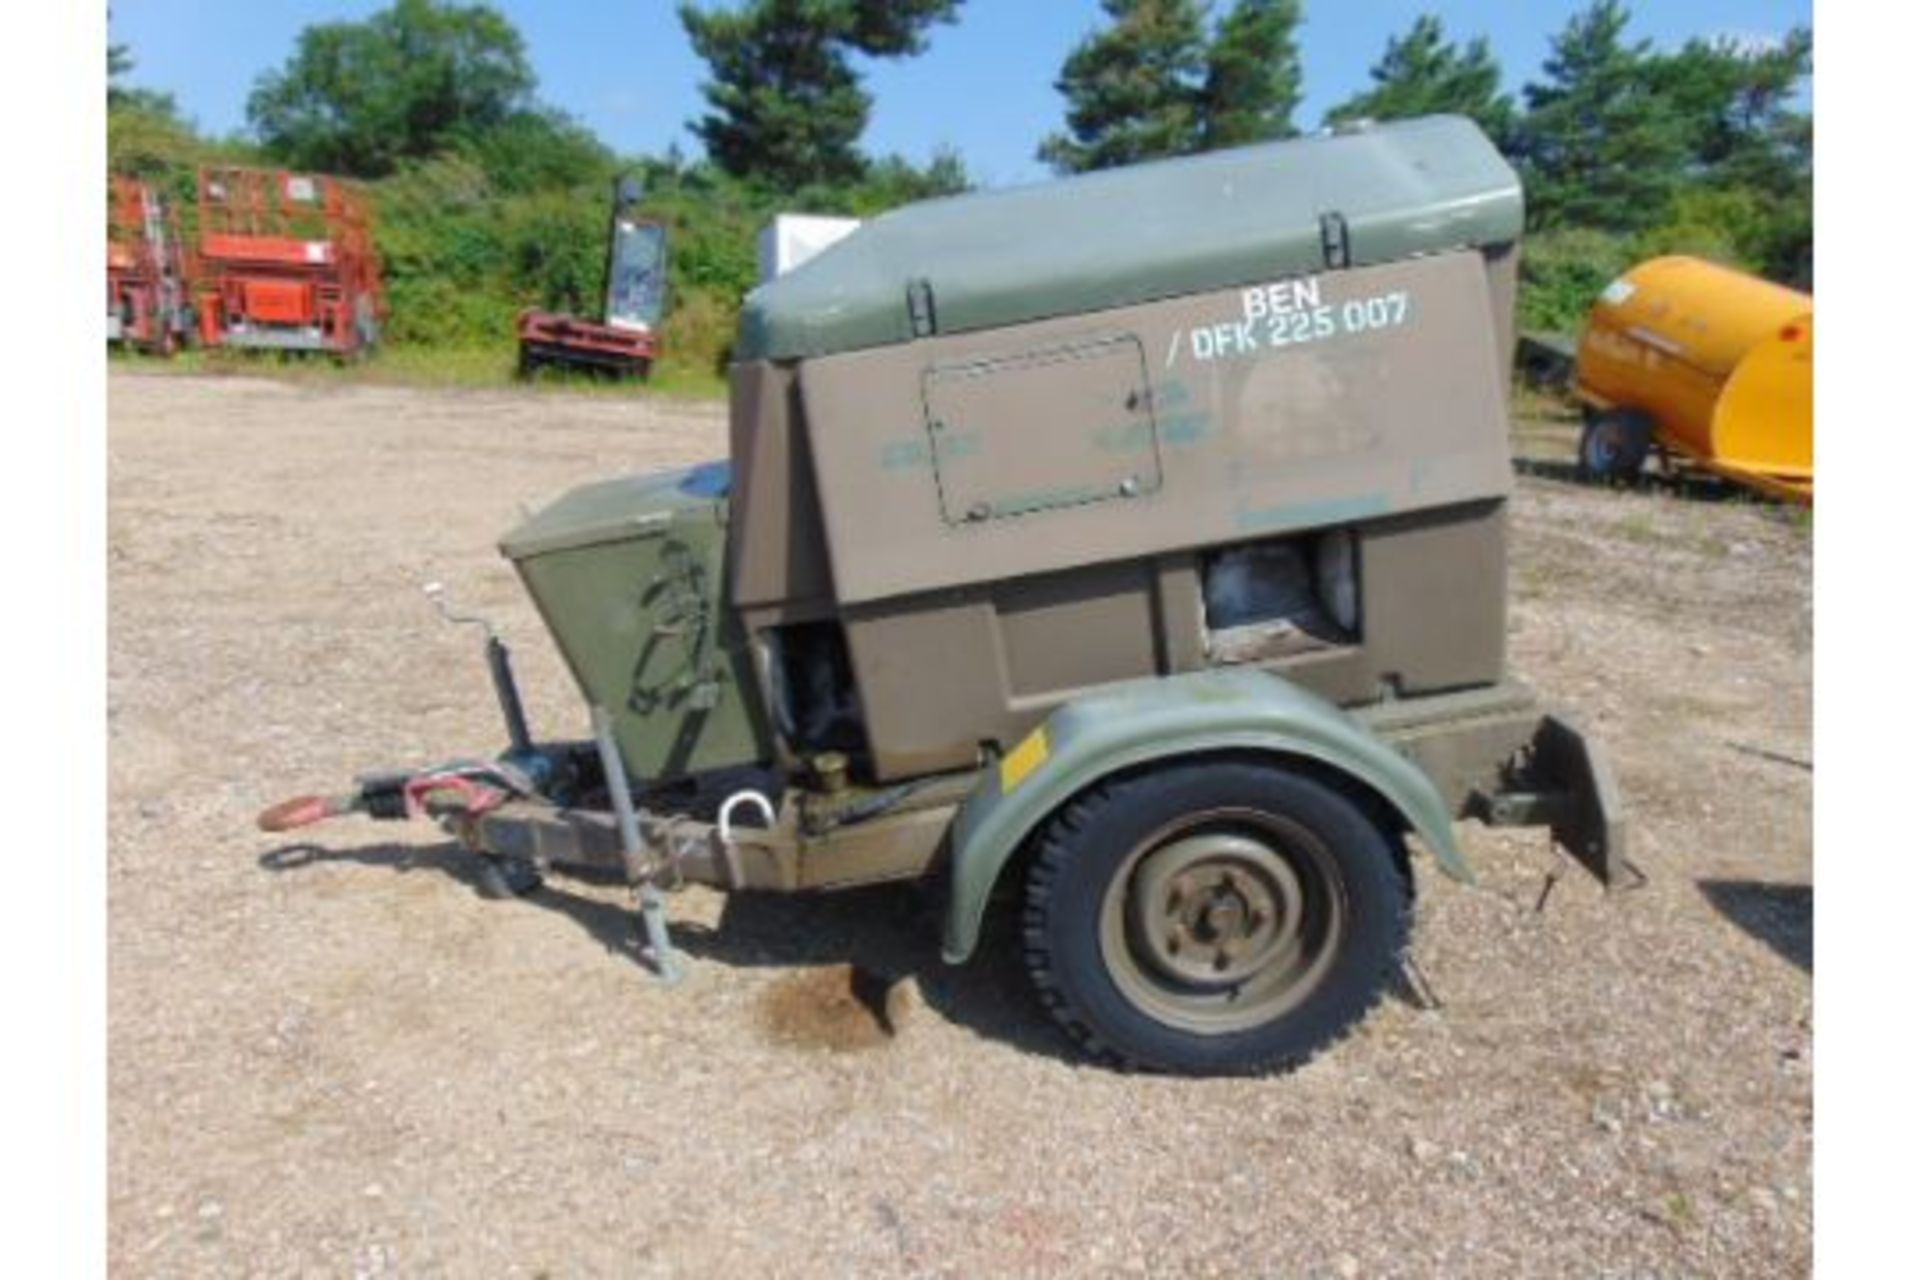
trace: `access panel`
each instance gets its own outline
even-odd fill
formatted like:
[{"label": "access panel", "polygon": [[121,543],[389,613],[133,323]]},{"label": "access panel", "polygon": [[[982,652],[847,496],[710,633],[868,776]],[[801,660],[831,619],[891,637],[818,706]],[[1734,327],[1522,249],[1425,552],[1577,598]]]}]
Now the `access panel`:
[{"label": "access panel", "polygon": [[980,524],[1052,509],[1134,498],[1158,490],[1162,482],[1158,436],[1142,346],[1133,335],[1113,335],[1066,342],[1008,355],[943,362],[930,366],[923,377],[923,393],[932,469],[943,516],[950,525]]}]

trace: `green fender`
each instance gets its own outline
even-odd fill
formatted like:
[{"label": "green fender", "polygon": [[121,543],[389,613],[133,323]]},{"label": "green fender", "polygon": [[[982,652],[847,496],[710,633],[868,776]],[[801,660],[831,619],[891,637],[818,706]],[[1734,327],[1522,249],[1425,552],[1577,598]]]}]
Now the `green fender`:
[{"label": "green fender", "polygon": [[1309,759],[1351,776],[1399,813],[1450,876],[1471,883],[1472,875],[1454,839],[1451,811],[1425,773],[1339,707],[1275,675],[1251,667],[1202,671],[1117,685],[1066,704],[983,775],[959,811],[952,832],[950,888],[943,947],[947,962],[963,963],[975,948],[989,895],[1003,868],[1032,832],[1063,803],[1107,775],[1143,763],[1224,750],[1245,750]]}]

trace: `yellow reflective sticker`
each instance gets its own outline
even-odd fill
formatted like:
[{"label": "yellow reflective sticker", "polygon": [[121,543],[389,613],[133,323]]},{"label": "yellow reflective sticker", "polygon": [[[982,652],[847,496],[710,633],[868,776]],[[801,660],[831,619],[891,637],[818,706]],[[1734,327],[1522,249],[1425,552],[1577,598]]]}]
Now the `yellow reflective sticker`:
[{"label": "yellow reflective sticker", "polygon": [[1000,778],[1002,795],[1010,793],[1049,757],[1050,749],[1044,725],[1036,728],[1002,759],[1000,766]]}]

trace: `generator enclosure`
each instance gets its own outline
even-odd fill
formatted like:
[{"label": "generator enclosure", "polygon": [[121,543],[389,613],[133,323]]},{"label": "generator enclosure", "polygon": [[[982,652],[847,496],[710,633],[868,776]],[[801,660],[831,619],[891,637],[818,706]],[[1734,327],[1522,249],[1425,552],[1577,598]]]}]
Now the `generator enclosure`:
[{"label": "generator enclosure", "polygon": [[1008,750],[1054,709],[1107,683],[1227,666],[1259,666],[1347,708],[1492,686],[1504,678],[1506,503],[1510,487],[1506,393],[1522,200],[1517,176],[1470,121],[1435,117],[916,204],[879,217],[746,298],[732,370],[731,465],[589,487],[564,498],[503,541],[590,702],[614,710],[622,750],[659,776],[732,765],[792,766],[830,751],[875,785],[971,767]]}]

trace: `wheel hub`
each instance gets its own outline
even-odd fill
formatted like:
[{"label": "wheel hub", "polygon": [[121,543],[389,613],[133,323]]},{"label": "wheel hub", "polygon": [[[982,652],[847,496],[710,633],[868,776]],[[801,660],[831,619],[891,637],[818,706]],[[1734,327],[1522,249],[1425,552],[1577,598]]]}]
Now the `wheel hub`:
[{"label": "wheel hub", "polygon": [[1131,898],[1131,924],[1148,964],[1169,978],[1198,987],[1217,989],[1238,984],[1297,946],[1301,891],[1297,876],[1281,857],[1261,841],[1233,834],[1209,834],[1181,839],[1151,853],[1141,866]]},{"label": "wheel hub", "polygon": [[1233,807],[1190,814],[1147,837],[1129,853],[1107,889],[1101,909],[1101,948],[1116,987],[1135,1007],[1167,1025],[1202,1034],[1228,1034],[1267,1023],[1292,1009],[1316,989],[1339,951],[1345,931],[1340,880],[1330,852],[1307,827],[1261,809]]}]

